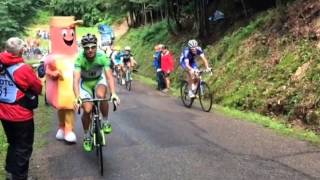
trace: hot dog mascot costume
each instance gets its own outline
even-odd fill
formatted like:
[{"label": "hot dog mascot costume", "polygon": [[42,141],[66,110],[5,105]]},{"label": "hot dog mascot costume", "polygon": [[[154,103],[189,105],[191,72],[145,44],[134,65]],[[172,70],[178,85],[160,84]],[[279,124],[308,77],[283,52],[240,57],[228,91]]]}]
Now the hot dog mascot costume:
[{"label": "hot dog mascot costume", "polygon": [[46,84],[46,96],[48,103],[57,109],[59,124],[58,130],[56,134],[56,139],[60,140],[64,140],[71,143],[76,142],[76,136],[74,132],[75,117],[75,113],[73,109],[73,104],[75,97],[73,90],[73,74],[74,62],[77,55],[78,47],[76,39],[75,26],[77,23],[81,23],[81,21],[75,21],[74,16],[55,16],[50,19],[50,28],[51,50],[49,55],[45,58]]}]

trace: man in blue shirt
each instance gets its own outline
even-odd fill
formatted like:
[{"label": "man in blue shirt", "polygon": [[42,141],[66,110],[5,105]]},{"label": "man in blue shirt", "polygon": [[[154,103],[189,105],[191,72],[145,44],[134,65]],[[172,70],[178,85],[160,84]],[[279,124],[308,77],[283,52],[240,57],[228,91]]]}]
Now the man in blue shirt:
[{"label": "man in blue shirt", "polygon": [[165,86],[164,79],[164,75],[161,69],[161,49],[163,45],[160,44],[155,46],[155,51],[153,65],[156,71],[157,87],[158,90],[162,90],[166,88]]}]

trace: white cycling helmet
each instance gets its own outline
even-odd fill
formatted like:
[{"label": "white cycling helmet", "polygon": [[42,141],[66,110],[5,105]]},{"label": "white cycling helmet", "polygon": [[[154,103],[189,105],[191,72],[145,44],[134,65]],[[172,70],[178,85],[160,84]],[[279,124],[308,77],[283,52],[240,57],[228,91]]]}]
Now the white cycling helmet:
[{"label": "white cycling helmet", "polygon": [[193,39],[188,41],[188,46],[189,48],[193,48],[198,47],[198,42],[195,40]]},{"label": "white cycling helmet", "polygon": [[131,51],[131,50],[130,46],[127,46],[123,49],[126,51]]}]

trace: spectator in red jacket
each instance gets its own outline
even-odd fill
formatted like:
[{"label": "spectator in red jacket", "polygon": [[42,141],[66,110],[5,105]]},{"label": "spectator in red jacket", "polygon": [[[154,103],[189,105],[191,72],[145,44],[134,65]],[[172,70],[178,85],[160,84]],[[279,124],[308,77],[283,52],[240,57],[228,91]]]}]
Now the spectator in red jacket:
[{"label": "spectator in red jacket", "polygon": [[0,53],[0,65],[2,66],[0,76],[0,119],[6,135],[9,146],[8,145],[5,167],[6,172],[7,170],[7,179],[22,180],[26,180],[28,177],[29,160],[32,154],[34,137],[34,129],[33,110],[25,106],[25,103],[23,107],[21,101],[26,98],[25,92],[27,91],[35,95],[40,95],[42,88],[42,84],[30,66],[25,64],[22,56],[25,44],[23,40],[14,37],[7,40],[5,47],[6,51]]},{"label": "spectator in red jacket", "polygon": [[165,45],[162,45],[161,48],[162,52],[161,61],[161,68],[164,73],[166,87],[167,88],[162,91],[167,92],[170,88],[170,73],[172,73],[174,69],[174,58],[172,54],[167,48]]}]

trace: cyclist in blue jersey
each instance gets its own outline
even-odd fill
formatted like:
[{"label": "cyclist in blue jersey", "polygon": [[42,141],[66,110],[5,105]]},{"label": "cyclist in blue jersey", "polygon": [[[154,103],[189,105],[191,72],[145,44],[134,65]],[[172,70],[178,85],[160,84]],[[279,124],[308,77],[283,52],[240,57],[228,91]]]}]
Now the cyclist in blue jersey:
[{"label": "cyclist in blue jersey", "polygon": [[[111,55],[111,59],[114,65],[114,69],[118,68],[118,66],[120,70],[121,69],[123,68],[123,62],[122,58],[123,54],[120,50],[121,50],[121,47],[119,46],[115,46],[113,49],[113,53]],[[120,73],[120,77],[122,77],[123,74],[121,70],[118,72]],[[125,81],[124,83],[124,80],[120,83],[124,85]]]},{"label": "cyclist in blue jersey", "polygon": [[190,98],[194,98],[195,96],[194,91],[196,90],[197,86],[196,78],[195,77],[195,73],[198,72],[198,67],[196,61],[196,57],[200,57],[204,63],[205,67],[208,70],[206,71],[211,71],[211,69],[209,66],[207,58],[205,56],[203,51],[201,47],[198,46],[198,42],[196,40],[192,39],[193,40],[189,40],[187,45],[189,45],[183,51],[180,57],[180,64],[183,69],[187,71],[187,79],[189,86],[189,90],[188,94]]}]

